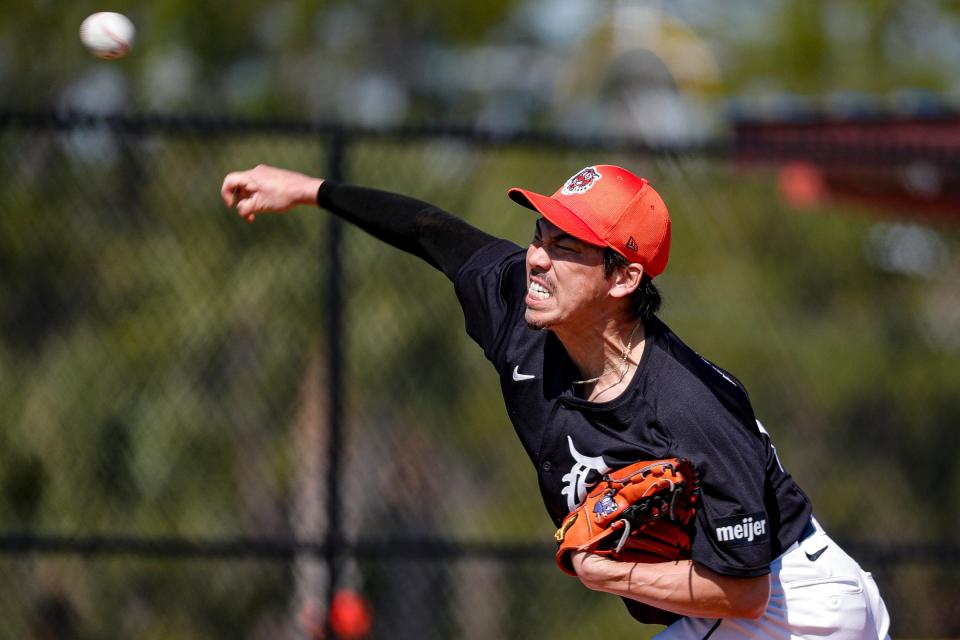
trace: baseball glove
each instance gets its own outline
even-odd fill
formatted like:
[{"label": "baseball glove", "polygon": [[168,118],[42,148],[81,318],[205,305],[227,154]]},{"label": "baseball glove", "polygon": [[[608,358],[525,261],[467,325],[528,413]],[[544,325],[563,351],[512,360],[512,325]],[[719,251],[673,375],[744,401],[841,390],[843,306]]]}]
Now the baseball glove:
[{"label": "baseball glove", "polygon": [[628,562],[662,562],[690,557],[691,547],[689,524],[693,518],[699,501],[699,477],[692,463],[683,457],[652,461],[640,461],[605,475],[580,506],[567,516],[555,536],[559,547],[556,557],[557,564],[566,573],[575,576],[571,560],[572,551],[585,551]]}]

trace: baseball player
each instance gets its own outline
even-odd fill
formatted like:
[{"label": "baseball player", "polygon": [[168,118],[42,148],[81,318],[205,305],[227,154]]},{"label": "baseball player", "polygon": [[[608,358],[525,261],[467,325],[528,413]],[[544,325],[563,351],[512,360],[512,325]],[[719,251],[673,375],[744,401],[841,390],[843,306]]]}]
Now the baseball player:
[{"label": "baseball player", "polygon": [[260,213],[285,211],[299,204],[317,204],[394,246],[422,258],[451,279],[465,316],[467,331],[497,370],[509,416],[537,473],[544,503],[555,525],[576,508],[602,475],[637,461],[681,456],[693,462],[700,474],[701,502],[694,518],[691,559],[650,563],[616,561],[588,552],[575,552],[571,561],[578,578],[588,588],[621,596],[635,619],[669,625],[657,638],[888,638],[889,616],[873,580],[824,531],[812,516],[811,501],[783,468],[767,433],[755,416],[744,387],[737,379],[688,347],[656,316],[661,298],[653,281],[667,266],[670,244],[670,219],[666,205],[650,183],[619,167],[599,164],[579,171],[550,196],[515,188],[507,192],[513,201],[540,214],[527,248],[494,237],[429,204],[400,195],[333,182],[263,165],[227,175],[221,188],[224,201],[250,222]]}]

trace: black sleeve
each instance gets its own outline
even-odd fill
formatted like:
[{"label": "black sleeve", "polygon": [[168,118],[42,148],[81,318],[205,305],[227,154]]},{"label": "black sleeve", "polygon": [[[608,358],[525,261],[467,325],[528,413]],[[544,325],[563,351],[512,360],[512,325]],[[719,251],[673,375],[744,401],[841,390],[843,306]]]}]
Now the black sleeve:
[{"label": "black sleeve", "polygon": [[475,253],[463,266],[454,282],[456,293],[464,313],[468,335],[482,347],[487,358],[495,364],[499,363],[499,355],[509,327],[514,326],[525,307],[523,300],[526,291],[525,254],[522,248],[505,240],[495,240]]},{"label": "black sleeve", "polygon": [[462,265],[479,249],[497,239],[462,220],[430,204],[402,195],[325,180],[318,189],[317,201],[319,205],[390,245],[419,257],[443,272],[452,282]]}]

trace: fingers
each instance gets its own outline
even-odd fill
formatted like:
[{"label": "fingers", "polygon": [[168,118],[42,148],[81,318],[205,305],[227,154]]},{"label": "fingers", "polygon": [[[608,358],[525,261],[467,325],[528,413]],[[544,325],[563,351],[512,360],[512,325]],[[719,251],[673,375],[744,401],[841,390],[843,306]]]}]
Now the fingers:
[{"label": "fingers", "polygon": [[221,197],[226,205],[237,210],[238,214],[249,223],[253,222],[262,198],[258,197],[258,187],[252,175],[253,170],[228,173],[224,180],[221,189]]},{"label": "fingers", "polygon": [[259,197],[257,193],[253,193],[243,197],[238,198],[235,205],[236,210],[240,216],[248,220],[248,222],[252,222],[255,215],[261,208],[259,201]]},{"label": "fingers", "polygon": [[249,222],[253,221],[255,215],[263,213],[282,213],[299,204],[315,203],[317,190],[323,181],[300,173],[259,164],[254,169],[229,173],[224,179],[221,189],[221,197],[227,206],[236,208],[239,214]]},{"label": "fingers", "polygon": [[233,172],[226,175],[221,188],[221,196],[223,200],[228,207],[233,207],[237,205],[238,195],[239,191],[246,191],[250,190],[249,185],[250,184],[249,177],[250,171],[243,171],[239,172]]}]

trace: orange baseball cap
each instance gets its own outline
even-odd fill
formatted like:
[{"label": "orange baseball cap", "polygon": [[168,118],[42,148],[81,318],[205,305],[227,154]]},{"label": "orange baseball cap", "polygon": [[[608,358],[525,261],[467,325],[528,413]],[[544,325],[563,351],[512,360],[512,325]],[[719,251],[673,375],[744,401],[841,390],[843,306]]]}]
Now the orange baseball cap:
[{"label": "orange baseball cap", "polygon": [[623,168],[610,165],[596,165],[585,168],[566,181],[562,187],[550,197],[519,188],[511,188],[507,194],[512,200],[523,206],[538,212],[563,231],[591,245],[611,248],[632,262],[641,264],[648,275],[654,277],[662,273],[668,261],[671,237],[669,212],[663,200],[645,178],[640,178]]}]

